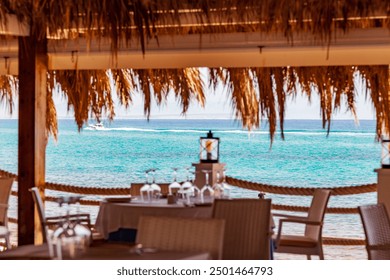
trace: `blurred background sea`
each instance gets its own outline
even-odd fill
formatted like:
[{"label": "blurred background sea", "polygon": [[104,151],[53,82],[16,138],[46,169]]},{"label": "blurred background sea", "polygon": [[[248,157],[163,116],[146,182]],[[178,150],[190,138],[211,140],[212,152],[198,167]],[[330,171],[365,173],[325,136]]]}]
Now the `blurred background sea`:
[{"label": "blurred background sea", "polygon": [[[220,162],[226,163],[226,175],[265,184],[300,187],[338,187],[373,183],[377,181],[374,169],[380,167],[380,144],[375,141],[375,122],[361,120],[358,126],[351,120],[333,120],[329,136],[319,120],[285,120],[285,140],[283,141],[278,133],[271,144],[267,126],[250,132],[241,128],[241,124],[230,120],[167,120],[119,119],[112,122],[104,122],[104,128],[97,130],[86,126],[79,132],[73,120],[63,118],[59,123],[59,135],[57,143],[51,137],[47,147],[46,170],[46,181],[83,186],[106,187],[129,187],[132,182],[144,182],[144,171],[150,168],[156,168],[156,182],[170,182],[172,178],[172,168],[179,168],[178,180],[185,180],[185,168],[199,161],[199,137],[206,136],[207,130],[212,130],[215,136],[220,138]],[[0,121],[0,168],[17,174],[17,120],[4,119]],[[363,233],[359,215],[338,215],[328,214],[325,221],[324,236],[354,237],[363,238]],[[376,202],[376,193],[370,193],[350,196],[335,196],[331,198],[329,207],[352,207]],[[276,204],[309,205],[311,197],[289,196],[266,194]],[[234,188],[233,197],[257,197],[257,192]],[[10,215],[14,217],[16,208],[12,206]],[[91,216],[96,217],[96,206]]]}]

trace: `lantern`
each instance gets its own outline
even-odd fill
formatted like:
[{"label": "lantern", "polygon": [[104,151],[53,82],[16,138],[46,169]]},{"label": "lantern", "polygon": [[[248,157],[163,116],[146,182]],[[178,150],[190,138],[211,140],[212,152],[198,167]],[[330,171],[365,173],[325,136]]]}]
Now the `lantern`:
[{"label": "lantern", "polygon": [[385,168],[390,169],[390,138],[388,137],[382,137],[382,151],[381,162],[382,168]]},{"label": "lantern", "polygon": [[200,137],[200,162],[203,163],[218,163],[219,161],[219,138],[213,136],[213,134],[210,129],[207,135],[207,137]]}]

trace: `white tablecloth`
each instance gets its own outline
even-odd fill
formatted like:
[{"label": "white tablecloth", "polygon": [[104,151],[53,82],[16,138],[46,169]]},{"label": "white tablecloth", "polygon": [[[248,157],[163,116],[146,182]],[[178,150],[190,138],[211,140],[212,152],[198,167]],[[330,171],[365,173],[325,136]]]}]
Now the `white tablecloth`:
[{"label": "white tablecloth", "polygon": [[166,216],[177,217],[200,218],[210,218],[212,214],[212,206],[188,207],[178,204],[168,205],[166,200],[162,199],[151,203],[135,202],[133,201],[129,203],[117,203],[101,202],[95,226],[96,230],[103,235],[105,239],[108,239],[109,233],[114,232],[122,228],[133,229],[137,229],[139,217],[142,216]]}]

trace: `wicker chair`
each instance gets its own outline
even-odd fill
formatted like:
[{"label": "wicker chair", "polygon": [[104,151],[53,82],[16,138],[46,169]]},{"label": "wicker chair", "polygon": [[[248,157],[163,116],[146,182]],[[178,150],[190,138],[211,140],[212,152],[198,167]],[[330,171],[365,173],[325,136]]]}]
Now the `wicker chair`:
[{"label": "wicker chair", "polygon": [[10,233],[8,229],[8,203],[11,192],[11,188],[13,183],[13,178],[0,178],[0,238],[6,239],[5,240],[5,246],[8,250],[9,249],[11,248],[10,237]]},{"label": "wicker chair", "polygon": [[184,252],[209,252],[211,257],[214,259],[221,259],[222,253],[223,238],[225,221],[218,219],[177,218],[173,217],[141,216],[138,224],[138,228],[136,242],[146,248],[154,248],[164,250]]},{"label": "wicker chair", "polygon": [[213,205],[213,218],[221,219],[225,219],[225,232],[222,259],[230,260],[235,259],[258,260],[263,259],[270,259],[271,226],[270,227],[271,199],[265,199],[216,199]]},{"label": "wicker chair", "polygon": [[[274,216],[280,216],[285,217],[279,220],[279,227],[277,236],[275,242],[276,247],[275,251],[279,253],[302,254],[307,255],[307,259],[311,259],[311,255],[318,255],[322,261],[324,258],[322,243],[322,230],[324,217],[331,191],[329,190],[317,189],[314,193],[310,208],[309,209],[307,217],[299,217],[286,215],[274,214]],[[303,235],[283,235],[283,225],[287,223],[304,224],[305,228]]]},{"label": "wicker chair", "polygon": [[362,221],[366,238],[366,248],[368,255],[368,260],[390,260],[390,220],[386,208],[384,204],[376,204],[374,205],[367,205],[358,207],[359,211]]},{"label": "wicker chair", "polygon": [[48,236],[48,229],[52,228],[65,220],[69,218],[72,221],[77,221],[85,225],[91,229],[90,216],[89,214],[82,213],[78,214],[74,214],[67,216],[56,216],[46,217],[45,213],[44,208],[43,202],[37,187],[34,187],[30,189],[37,208],[40,220],[43,238],[43,242],[47,244]]}]

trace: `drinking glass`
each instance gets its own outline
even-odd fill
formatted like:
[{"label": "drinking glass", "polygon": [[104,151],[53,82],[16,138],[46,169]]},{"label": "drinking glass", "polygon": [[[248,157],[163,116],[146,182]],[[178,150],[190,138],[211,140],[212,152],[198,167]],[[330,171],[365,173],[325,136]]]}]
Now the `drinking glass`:
[{"label": "drinking glass", "polygon": [[220,198],[224,197],[224,189],[223,185],[220,181],[220,171],[217,171],[216,178],[216,183],[213,185],[214,195],[215,198]]},{"label": "drinking glass", "polygon": [[144,201],[144,193],[148,194],[147,195],[147,200],[150,201],[151,199],[151,195],[152,189],[150,184],[149,183],[149,173],[152,171],[149,169],[145,171],[145,184],[140,188],[141,200]]},{"label": "drinking glass", "polygon": [[226,198],[230,198],[232,187],[228,184],[226,182],[226,169],[223,169],[222,174],[222,184],[221,182],[223,189],[223,196]]},{"label": "drinking glass", "polygon": [[65,256],[72,259],[83,253],[85,250],[85,248],[89,246],[91,241],[91,233],[90,229],[80,223],[80,222],[77,216],[75,220],[70,218],[70,205],[76,203],[77,205],[77,214],[79,214],[79,201],[82,196],[69,196],[58,198],[57,202],[61,208],[64,203],[67,214],[62,217],[64,217],[60,222],[59,226],[55,229],[51,237],[50,245],[54,244],[55,250],[55,255],[52,247],[51,251],[49,248],[50,253],[56,256],[57,259],[61,259]]},{"label": "drinking glass", "polygon": [[196,186],[195,182],[196,178],[196,174],[200,173],[197,171],[193,171],[191,172],[192,176],[191,183],[192,181],[191,195],[196,198],[200,196],[200,189]]},{"label": "drinking glass", "polygon": [[156,183],[155,174],[157,169],[151,169],[152,175],[152,184],[150,185],[151,191],[152,196],[150,197],[153,198],[155,196],[157,199],[160,195],[161,191],[161,187]]},{"label": "drinking glass", "polygon": [[186,180],[181,186],[181,190],[180,188],[179,192],[182,196],[183,199],[186,199],[188,204],[190,203],[190,199],[192,192],[192,182],[190,181],[189,174],[189,167],[186,167]]},{"label": "drinking glass", "polygon": [[200,197],[201,195],[201,202],[204,203],[204,200],[206,192],[208,192],[210,196],[213,196],[214,192],[214,191],[209,183],[209,176],[211,172],[210,170],[202,170],[202,171],[205,175],[205,185],[202,187]]},{"label": "drinking glass", "polygon": [[173,190],[177,189],[178,192],[181,188],[181,184],[177,182],[177,172],[178,168],[172,168],[173,170],[173,181],[168,187],[170,196],[171,195],[173,194]]}]

